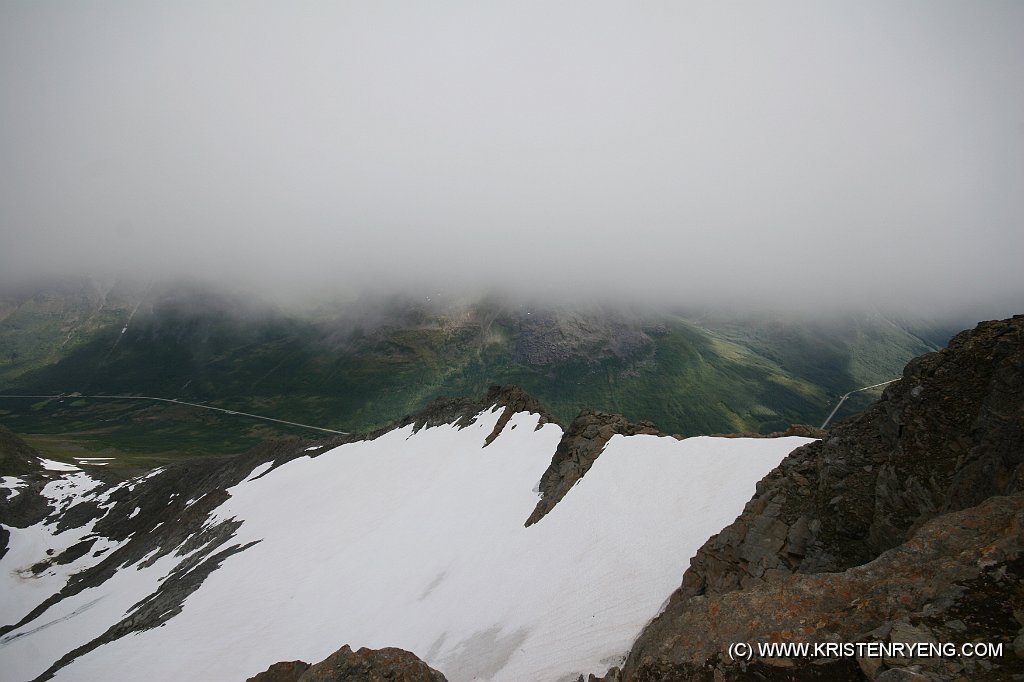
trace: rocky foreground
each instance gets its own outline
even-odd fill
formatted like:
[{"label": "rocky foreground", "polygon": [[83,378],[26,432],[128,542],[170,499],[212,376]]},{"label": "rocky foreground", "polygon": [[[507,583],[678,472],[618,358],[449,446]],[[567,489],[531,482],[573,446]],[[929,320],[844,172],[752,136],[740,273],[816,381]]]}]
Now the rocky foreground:
[{"label": "rocky foreground", "polygon": [[448,682],[442,674],[428,666],[411,653],[397,648],[386,648],[378,650],[362,648],[355,652],[347,644],[326,659],[314,665],[301,661],[295,661],[276,663],[267,670],[247,680],[247,682],[417,682]]},{"label": "rocky foreground", "polygon": [[[879,401],[857,417],[835,427],[825,439],[795,450],[761,484],[739,518],[707,541],[694,558],[663,612],[642,632],[621,669],[613,668],[602,679],[607,681],[700,680],[1010,680],[1024,677],[1024,315],[984,324],[956,336],[945,350],[915,359],[905,369],[902,380],[889,386]],[[731,642],[784,642],[1001,642],[1002,657],[899,659],[854,658],[731,660],[726,652]]]}]

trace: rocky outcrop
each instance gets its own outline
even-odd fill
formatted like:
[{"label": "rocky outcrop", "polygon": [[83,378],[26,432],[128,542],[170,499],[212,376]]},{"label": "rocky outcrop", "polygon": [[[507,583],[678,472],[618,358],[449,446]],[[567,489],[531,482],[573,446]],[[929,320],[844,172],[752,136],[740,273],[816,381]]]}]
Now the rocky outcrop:
[{"label": "rocky outcrop", "polygon": [[436,398],[418,413],[404,417],[395,423],[368,435],[370,439],[392,430],[412,424],[415,432],[425,428],[453,424],[463,428],[475,423],[477,415],[486,410],[496,407],[505,408],[495,427],[485,440],[487,445],[497,437],[514,414],[520,412],[527,412],[539,414],[537,428],[546,423],[557,423],[555,417],[548,412],[539,401],[517,385],[491,385],[483,398],[476,400],[463,397],[454,397],[444,396]]},{"label": "rocky outcrop", "polygon": [[[663,611],[638,638],[620,674],[623,680],[684,679],[747,679],[739,663],[727,660],[722,641],[819,640],[874,636],[905,621],[933,632],[936,624],[925,619],[946,615],[971,590],[964,585],[996,579],[990,568],[1019,595],[1020,509],[1024,478],[1024,315],[1009,320],[984,323],[955,337],[945,350],[917,358],[907,365],[902,380],[888,387],[881,399],[856,418],[835,426],[826,439],[797,449],[757,486],[757,492],[737,520],[704,543]],[[773,669],[765,679],[816,679],[807,659]],[[1024,611],[1020,608],[989,635],[1012,642],[1024,622]],[[1006,599],[979,588],[970,608],[995,612]],[[959,533],[966,518],[978,527],[974,535]],[[858,680],[869,674],[859,667],[847,672]],[[963,671],[939,671],[953,680]],[[841,679],[837,669],[821,679]],[[941,637],[953,637],[953,630],[940,630]],[[943,516],[967,509],[966,516]],[[994,559],[990,548],[1002,542]]]},{"label": "rocky outcrop", "polygon": [[398,648],[385,648],[377,650],[362,648],[354,652],[346,645],[321,662],[313,665],[299,661],[276,663],[266,671],[248,679],[248,682],[446,682],[446,678],[439,672],[431,668],[412,653]]},{"label": "rocky outcrop", "polygon": [[[749,664],[731,663],[726,651],[732,642],[904,642],[947,643],[959,646],[969,642],[999,643],[1008,655],[1022,625],[1014,616],[1024,605],[1024,494],[993,498],[969,509],[944,515],[925,524],[912,539],[868,563],[840,573],[795,574],[756,588],[697,598],[675,618],[678,635],[662,639],[655,648],[646,647],[641,664],[627,671],[626,679],[644,680],[787,679],[874,680],[888,668],[914,668],[927,679],[1004,680],[1024,671],[1024,661],[1011,656],[973,658],[956,655],[910,658],[896,655],[871,658],[867,656],[786,658],[755,657]],[[700,631],[701,637],[686,636]]]},{"label": "rocky outcrop", "polygon": [[543,518],[588,471],[614,435],[663,435],[649,420],[634,424],[621,416],[593,410],[583,410],[564,433],[556,449],[551,463],[542,475],[539,486],[541,499],[524,525],[529,526]]},{"label": "rocky outcrop", "polygon": [[38,453],[15,434],[7,428],[0,424],[0,476],[23,476],[27,474],[35,474],[40,472],[42,468]]},{"label": "rocky outcrop", "polygon": [[535,368],[550,367],[573,361],[594,364],[612,358],[639,361],[653,356],[656,344],[645,331],[641,320],[625,316],[612,310],[583,313],[536,308],[524,315],[520,313],[503,317],[503,322],[513,330],[514,344],[512,350],[512,359],[515,363]]},{"label": "rocky outcrop", "polygon": [[750,432],[728,433],[712,434],[713,437],[732,438],[774,438],[794,436],[819,439],[824,438],[828,432],[821,428],[803,424],[793,424],[783,431],[777,431],[765,434]]},{"label": "rocky outcrop", "polygon": [[[22,527],[38,523],[53,511],[40,491],[55,475],[43,468],[40,460],[39,453],[8,429],[0,425],[0,475],[17,477],[25,485],[16,491],[0,489],[0,520],[9,526]],[[0,528],[0,558],[6,550],[6,539],[9,534],[5,529]]]},{"label": "rocky outcrop", "polygon": [[302,676],[312,665],[303,661],[290,661],[288,662],[280,662],[272,664],[267,670],[253,677],[248,678],[246,682],[298,682]]}]

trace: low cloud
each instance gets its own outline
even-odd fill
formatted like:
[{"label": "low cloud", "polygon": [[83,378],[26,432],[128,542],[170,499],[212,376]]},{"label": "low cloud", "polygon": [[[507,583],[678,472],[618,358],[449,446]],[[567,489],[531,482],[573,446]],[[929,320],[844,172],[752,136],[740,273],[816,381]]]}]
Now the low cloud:
[{"label": "low cloud", "polygon": [[0,207],[0,270],[8,280],[48,274],[124,274],[154,278],[190,276],[297,297],[326,290],[459,291],[506,290],[537,296],[647,300],[676,304],[829,306],[884,304],[934,309],[1012,307],[1024,292],[1024,124],[1024,48],[1015,29],[1024,23],[1024,5],[995,3],[859,3],[855,5],[670,3],[636,6],[600,3],[509,3],[498,7],[456,2],[417,5],[325,3],[99,3],[79,6],[11,2],[0,8]]}]

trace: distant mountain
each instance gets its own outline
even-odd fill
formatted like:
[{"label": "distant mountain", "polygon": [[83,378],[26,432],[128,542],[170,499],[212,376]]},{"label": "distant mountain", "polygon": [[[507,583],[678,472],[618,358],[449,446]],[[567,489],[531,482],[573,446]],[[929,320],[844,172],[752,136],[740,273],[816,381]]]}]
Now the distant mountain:
[{"label": "distant mountain", "polygon": [[[643,311],[597,306],[575,309],[488,297],[470,302],[380,297],[296,313],[275,308],[246,296],[230,295],[195,286],[70,283],[5,294],[0,305],[0,394],[133,394],[182,399],[347,431],[366,431],[418,410],[436,396],[481,394],[491,383],[516,383],[538,397],[564,425],[583,408],[606,410],[634,420],[651,420],[664,432],[695,434],[780,431],[793,423],[820,424],[842,392],[895,377],[909,358],[939,348],[951,334],[942,328],[874,313],[815,320],[804,317],[716,315],[695,311]],[[158,462],[170,443],[183,452],[231,452],[269,437],[307,433],[280,426],[165,405],[71,398],[61,402],[0,400],[0,421],[22,434],[72,434],[92,447],[150,453]],[[35,444],[58,450],[76,447],[75,443],[45,438]],[[845,406],[840,418],[872,399],[870,394]]]}]

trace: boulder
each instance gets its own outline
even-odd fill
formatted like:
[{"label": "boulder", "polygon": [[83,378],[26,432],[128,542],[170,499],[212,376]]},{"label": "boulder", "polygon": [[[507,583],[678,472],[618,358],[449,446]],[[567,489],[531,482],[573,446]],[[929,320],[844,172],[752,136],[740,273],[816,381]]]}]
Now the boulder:
[{"label": "boulder", "polygon": [[431,668],[412,653],[398,648],[385,648],[377,650],[362,647],[356,652],[346,645],[315,666],[299,661],[275,663],[266,671],[248,679],[248,682],[446,682],[446,678],[439,672]]}]

